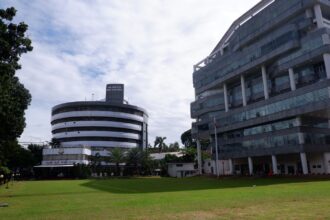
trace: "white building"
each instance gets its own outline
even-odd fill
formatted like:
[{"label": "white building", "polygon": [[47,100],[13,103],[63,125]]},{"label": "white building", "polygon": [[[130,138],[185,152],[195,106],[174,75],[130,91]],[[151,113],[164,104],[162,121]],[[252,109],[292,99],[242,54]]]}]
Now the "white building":
[{"label": "white building", "polygon": [[168,163],[168,175],[171,177],[175,177],[179,178],[192,176],[197,175],[197,169],[194,168],[194,164],[196,163],[191,162],[189,163],[180,162],[176,163]]},{"label": "white building", "polygon": [[81,146],[83,147],[78,147],[56,148],[44,148],[43,151],[43,160],[41,165],[36,167],[71,167],[75,164],[88,164],[90,160],[91,153],[91,149],[89,147],[85,147]]}]

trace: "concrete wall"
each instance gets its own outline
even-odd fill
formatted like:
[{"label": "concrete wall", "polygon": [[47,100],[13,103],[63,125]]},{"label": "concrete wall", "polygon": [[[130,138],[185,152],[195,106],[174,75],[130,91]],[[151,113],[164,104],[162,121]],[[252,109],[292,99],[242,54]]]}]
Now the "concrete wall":
[{"label": "concrete wall", "polygon": [[168,166],[168,175],[172,177],[177,177],[179,178],[183,177],[190,176],[193,174],[188,174],[188,172],[192,172],[197,171],[194,168],[194,163],[169,163]]},{"label": "concrete wall", "polygon": [[[203,169],[205,174],[216,175],[216,167],[215,160],[207,159],[208,160],[204,160]],[[231,175],[230,165],[228,160],[219,160],[218,163],[219,171],[219,175]]]}]

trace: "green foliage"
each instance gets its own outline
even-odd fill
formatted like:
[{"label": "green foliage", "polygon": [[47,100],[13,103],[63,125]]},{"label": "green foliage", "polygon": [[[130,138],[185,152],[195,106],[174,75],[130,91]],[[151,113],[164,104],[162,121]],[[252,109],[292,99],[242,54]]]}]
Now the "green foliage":
[{"label": "green foliage", "polygon": [[187,162],[194,162],[196,158],[197,154],[197,152],[196,148],[190,147],[191,148],[187,148],[183,150],[183,156],[181,157],[182,159],[182,161]]},{"label": "green foliage", "polygon": [[8,149],[22,133],[25,126],[25,120],[24,113],[31,101],[31,96],[28,90],[20,83],[18,78],[15,76],[16,70],[21,68],[19,61],[22,54],[32,51],[31,40],[25,36],[28,26],[22,22],[18,24],[15,24],[11,22],[16,14],[16,10],[12,7],[7,9],[0,9],[0,89],[0,156],[0,166],[5,165],[9,159],[5,156],[10,150]]},{"label": "green foliage", "polygon": [[[192,139],[191,129],[188,130],[181,134],[181,140],[182,144],[187,148],[193,147],[191,148],[197,148],[197,145],[196,140]],[[206,139],[201,139],[200,142],[201,146],[201,150],[205,151],[206,150],[207,150],[210,144],[210,140]]]},{"label": "green foliage", "polygon": [[155,139],[154,144],[154,148],[158,147],[159,151],[160,152],[161,152],[168,147],[167,146],[165,143],[165,141],[166,137],[161,137],[157,136]]},{"label": "green foliage", "polygon": [[89,166],[84,164],[74,164],[73,171],[73,176],[74,178],[85,179],[91,176],[91,170]]},{"label": "green foliage", "polygon": [[42,152],[43,146],[37,145],[29,145],[27,149],[24,148],[17,143],[17,141],[10,141],[12,142],[7,142],[7,147],[3,153],[4,153],[4,157],[6,158],[6,163],[8,167],[12,170],[30,170],[34,167],[32,166],[38,165],[41,163],[42,159]]},{"label": "green foliage", "polygon": [[4,166],[0,166],[0,175],[6,175],[10,174],[10,169],[9,168]]},{"label": "green foliage", "polygon": [[52,148],[58,148],[62,145],[61,144],[58,140],[59,139],[53,138],[52,138],[49,144]]},{"label": "green foliage", "polygon": [[99,155],[101,154],[97,153],[93,156],[93,154],[90,159],[91,161],[91,170],[99,175],[102,169],[102,166],[101,165],[103,160],[105,160]]},{"label": "green foliage", "polygon": [[188,130],[183,133],[182,133],[181,137],[181,141],[184,146],[187,147],[195,147],[197,146],[195,141],[193,141],[191,133],[191,129]]},{"label": "green foliage", "polygon": [[115,163],[116,167],[116,175],[119,176],[119,167],[120,163],[124,163],[126,160],[125,153],[124,155],[124,150],[120,148],[114,148],[112,149],[111,149],[109,153],[108,162],[113,163]]},{"label": "green foliage", "polygon": [[30,151],[33,158],[32,157],[33,166],[36,165],[37,165],[41,164],[42,160],[42,154],[43,148],[46,146],[41,145],[31,144],[29,145],[28,146],[28,150]]},{"label": "green foliage", "polygon": [[166,137],[161,137],[157,136],[155,139],[153,148],[149,143],[148,148],[149,152],[152,153],[169,152],[175,152],[180,150],[180,147],[178,142],[175,142],[168,145],[165,143]]}]

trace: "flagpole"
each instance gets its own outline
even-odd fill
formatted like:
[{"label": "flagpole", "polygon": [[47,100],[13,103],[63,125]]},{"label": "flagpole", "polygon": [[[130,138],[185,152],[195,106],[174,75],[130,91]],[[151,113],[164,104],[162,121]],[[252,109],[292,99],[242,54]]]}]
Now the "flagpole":
[{"label": "flagpole", "polygon": [[215,144],[216,160],[216,173],[217,177],[219,177],[219,173],[218,160],[218,146],[217,131],[216,120],[214,116],[214,124],[215,140]]}]

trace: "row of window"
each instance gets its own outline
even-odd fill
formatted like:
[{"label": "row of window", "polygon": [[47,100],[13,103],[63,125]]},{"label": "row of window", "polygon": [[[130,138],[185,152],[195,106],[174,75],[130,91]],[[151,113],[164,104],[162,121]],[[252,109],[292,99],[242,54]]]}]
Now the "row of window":
[{"label": "row of window", "polygon": [[306,144],[319,144],[323,145],[326,144],[330,144],[330,135],[328,134],[314,134],[316,133],[312,134],[308,133],[306,134],[304,134],[304,139]]},{"label": "row of window", "polygon": [[85,106],[71,106],[59,108],[53,111],[51,115],[55,115],[61,113],[79,111],[103,111],[118,112],[132,114],[136,115],[143,116],[143,112],[141,111],[136,110],[127,108],[112,106],[93,105]]},{"label": "row of window", "polygon": [[101,121],[118,122],[127,123],[139,125],[143,125],[142,124],[141,122],[130,119],[121,118],[107,117],[100,117],[94,116],[92,117],[74,117],[62,118],[54,120],[50,123],[53,125],[61,123],[74,123],[74,124],[79,121]]},{"label": "row of window", "polygon": [[276,136],[272,136],[260,139],[254,140],[249,140],[237,143],[230,144],[226,144],[222,146],[219,148],[221,152],[237,152],[246,150],[254,150],[261,149],[278,147],[282,147],[286,145],[292,146],[300,144],[299,143],[299,141],[298,134],[288,134],[290,135]]},{"label": "row of window", "polygon": [[227,63],[227,64],[218,70],[214,71],[217,67],[218,64],[216,63],[203,70],[205,72],[202,79],[194,79],[194,84],[195,88],[199,88],[205,85],[207,85],[218,79],[239,68],[261,57],[280,47],[286,44],[295,39],[299,39],[298,33],[291,31],[279,37],[279,40],[275,40],[269,43],[270,47],[262,49],[262,47],[257,48],[255,47],[247,49],[244,53],[240,52],[236,54],[231,55],[232,62]]},{"label": "row of window", "polygon": [[[215,80],[220,78],[224,76],[238,68],[262,56],[261,49],[252,48],[254,49],[251,51],[247,51],[246,50],[247,54],[243,54],[244,56],[240,57],[235,54],[231,55],[231,62],[226,63],[226,65],[220,67],[221,63],[215,63],[208,66],[208,68],[203,68],[203,74],[199,74],[194,76],[194,85],[197,89],[203,86],[207,85],[211,83]],[[323,46],[323,42],[320,36],[315,37],[301,38],[301,47],[297,50],[279,59],[277,62],[278,65],[281,65],[320,47]],[[269,53],[269,50],[273,49],[273,50],[295,39],[299,39],[298,32],[288,32],[277,39],[269,43],[269,45],[264,45],[263,51]],[[223,63],[224,61],[220,62]]]},{"label": "row of window", "polygon": [[128,138],[112,137],[69,137],[67,138],[60,138],[56,139],[60,142],[64,142],[79,141],[109,141],[120,142],[135,143],[139,143],[142,141]]},{"label": "row of window", "polygon": [[325,100],[329,98],[328,89],[324,88],[319,90],[314,91],[298,96],[290,98],[257,108],[243,112],[238,113],[227,116],[219,120],[219,123],[227,125],[251,119],[268,115],[282,111],[298,107],[320,101]]},{"label": "row of window", "polygon": [[59,154],[57,155],[43,155],[43,159],[44,161],[61,160],[89,160],[89,156],[88,155],[78,154]]},{"label": "row of window", "polygon": [[263,125],[238,130],[226,133],[223,133],[220,137],[221,139],[226,140],[230,139],[239,138],[252,135],[261,134],[266,132],[270,132],[275,131],[286,129],[297,126],[297,120],[295,119],[291,119],[289,120],[281,121]]},{"label": "row of window", "polygon": [[139,131],[135,130],[126,128],[110,127],[102,127],[90,126],[88,127],[72,127],[56,129],[52,131],[52,135],[53,134],[68,132],[78,132],[78,133],[82,131],[104,131],[121,132],[137,134],[141,134],[141,131]]},{"label": "row of window", "polygon": [[[220,146],[219,150],[222,152],[235,152],[243,150],[252,150],[270,148],[288,146],[292,146],[297,145],[299,144],[299,140],[298,135],[297,133],[293,134],[278,136],[271,136],[264,138],[254,140],[250,140],[229,144],[227,144]],[[330,143],[330,135],[328,134],[319,134],[303,133],[303,136],[305,144],[312,144],[329,145]]]},{"label": "row of window", "polygon": [[[302,87],[316,82],[326,78],[326,74],[325,69],[324,62],[320,62],[312,65],[308,65],[295,69],[294,70],[295,83],[297,88],[301,88]],[[250,104],[264,99],[264,91],[262,79],[260,71],[250,76],[245,78],[245,88],[247,103]],[[269,69],[268,80],[267,82],[268,86],[268,90],[270,97],[272,97],[285,92],[291,91],[290,84],[289,74],[287,73],[277,76],[278,75],[272,76],[274,74],[271,69]],[[230,109],[233,109],[242,106],[243,103],[242,98],[241,84],[237,84],[229,86],[228,91],[228,104]],[[218,95],[211,97],[207,99],[203,102],[198,105],[192,105],[192,112],[194,113],[199,110],[204,109],[210,108],[223,105],[221,110],[224,110],[224,100],[223,93],[219,93]]]}]

